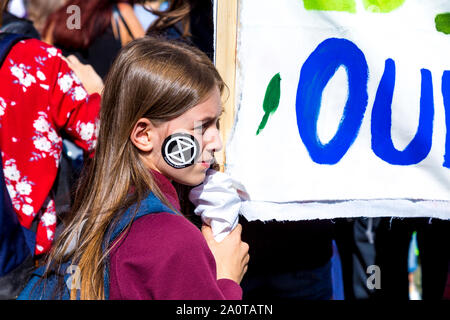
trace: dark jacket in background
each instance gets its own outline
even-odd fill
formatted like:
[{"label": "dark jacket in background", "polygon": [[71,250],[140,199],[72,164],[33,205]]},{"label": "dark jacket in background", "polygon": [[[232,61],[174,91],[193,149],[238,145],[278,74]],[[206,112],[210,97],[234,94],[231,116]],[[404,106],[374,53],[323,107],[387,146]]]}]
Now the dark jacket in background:
[{"label": "dark jacket in background", "polygon": [[147,35],[154,36],[161,36],[167,39],[181,41],[196,47],[202,51],[212,60],[214,59],[214,33],[213,10],[213,6],[211,1],[199,1],[191,0],[192,9],[190,15],[190,31],[192,36],[188,38],[182,38],[183,30],[181,23],[176,24],[163,31],[157,32],[151,32],[147,31]]},{"label": "dark jacket in background", "polygon": [[32,22],[30,20],[19,18],[13,15],[8,12],[4,12],[3,17],[3,24],[1,28],[0,27],[0,32],[11,33],[22,34],[31,38],[40,39],[40,36],[38,32],[34,27]]}]

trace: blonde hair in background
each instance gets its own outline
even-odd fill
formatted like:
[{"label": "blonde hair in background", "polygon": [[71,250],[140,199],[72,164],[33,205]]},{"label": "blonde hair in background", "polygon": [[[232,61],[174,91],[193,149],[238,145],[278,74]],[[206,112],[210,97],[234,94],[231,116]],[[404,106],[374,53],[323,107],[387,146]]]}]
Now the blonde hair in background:
[{"label": "blonde hair in background", "polygon": [[34,26],[37,30],[41,36],[45,26],[48,16],[55,11],[65,4],[66,0],[27,0],[26,3],[28,18],[33,22]]}]

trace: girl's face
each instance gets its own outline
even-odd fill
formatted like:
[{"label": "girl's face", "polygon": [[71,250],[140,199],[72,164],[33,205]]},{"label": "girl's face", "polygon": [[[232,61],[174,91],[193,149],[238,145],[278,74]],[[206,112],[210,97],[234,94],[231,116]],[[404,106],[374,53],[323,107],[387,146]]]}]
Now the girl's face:
[{"label": "girl's face", "polygon": [[[149,151],[143,153],[143,158],[144,162],[149,169],[156,170],[168,178],[182,184],[192,186],[198,185],[204,181],[206,173],[213,161],[214,153],[222,148],[222,142],[219,134],[218,123],[223,110],[221,103],[221,99],[219,90],[216,86],[205,101],[190,109],[179,117],[156,126],[146,119],[139,120],[132,134],[131,138],[134,144],[142,151]],[[177,133],[186,133],[195,137],[199,144],[200,150],[200,154],[195,163],[189,167],[178,169],[171,166],[164,160],[162,153],[162,147],[165,139],[170,136]],[[142,131],[146,133],[139,138],[139,121],[144,121],[147,120],[147,130]],[[139,146],[142,142],[147,143],[147,149],[140,148]]]}]

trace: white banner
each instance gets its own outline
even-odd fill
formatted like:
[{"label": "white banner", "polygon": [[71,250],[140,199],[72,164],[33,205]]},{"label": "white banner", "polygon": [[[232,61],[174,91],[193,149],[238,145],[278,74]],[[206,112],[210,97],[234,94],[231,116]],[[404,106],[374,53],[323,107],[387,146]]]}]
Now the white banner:
[{"label": "white banner", "polygon": [[240,2],[240,18],[238,48],[238,87],[239,95],[235,125],[227,146],[227,173],[244,184],[252,200],[277,202],[372,199],[450,200],[450,70],[450,36],[446,29],[450,24],[445,13],[450,12],[450,1],[427,1],[415,0],[393,1],[319,1],[285,0],[276,2],[268,0],[246,0]]},{"label": "white banner", "polygon": [[[237,106],[235,124],[226,147],[226,172],[244,185],[251,199],[246,206],[247,215],[253,220],[260,216],[261,220],[286,220],[358,216],[424,216],[450,218],[450,206],[445,205],[450,197],[450,0],[423,1],[419,0],[342,0],[338,1],[300,0],[241,0],[239,16],[237,96]],[[323,211],[323,204],[327,204],[328,212]],[[273,206],[282,204],[277,212]]]}]

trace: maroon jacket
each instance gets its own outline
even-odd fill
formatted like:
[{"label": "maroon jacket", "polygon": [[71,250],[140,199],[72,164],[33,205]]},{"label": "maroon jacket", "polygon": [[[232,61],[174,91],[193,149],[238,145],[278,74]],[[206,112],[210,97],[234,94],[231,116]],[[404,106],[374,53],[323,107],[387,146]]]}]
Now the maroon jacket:
[{"label": "maroon jacket", "polygon": [[[165,212],[160,212],[143,216],[134,221],[127,235],[120,240],[110,254],[110,299],[121,300],[141,300],[145,299],[166,300],[221,300],[225,299],[236,300],[242,299],[242,289],[237,283],[229,279],[217,279],[215,260],[200,230],[184,217]],[[179,201],[175,189],[168,179],[158,172],[153,171],[158,184],[164,194],[174,207],[180,211]]]}]

